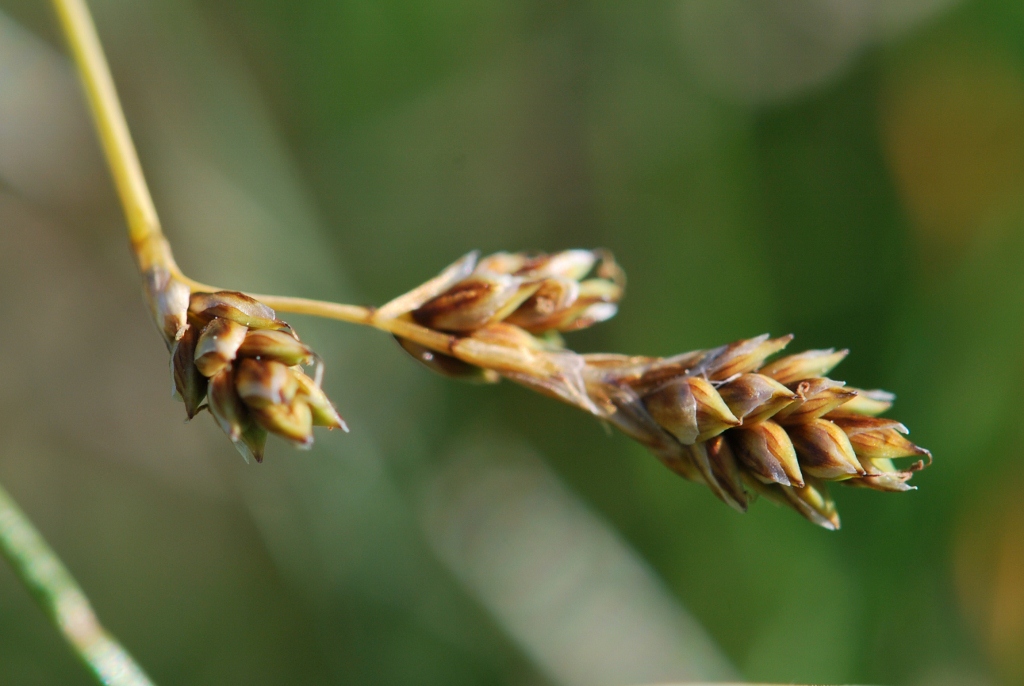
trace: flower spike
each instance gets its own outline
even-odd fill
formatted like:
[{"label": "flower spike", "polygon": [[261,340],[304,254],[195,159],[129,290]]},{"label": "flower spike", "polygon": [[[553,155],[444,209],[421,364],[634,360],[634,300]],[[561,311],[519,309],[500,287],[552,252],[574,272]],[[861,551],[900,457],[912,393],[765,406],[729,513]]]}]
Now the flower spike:
[{"label": "flower spike", "polygon": [[347,430],[346,425],[317,383],[302,371],[301,365],[314,363],[315,355],[268,306],[244,294],[227,291],[192,294],[188,306],[188,325],[174,346],[172,354],[172,375],[177,396],[184,401],[189,419],[198,412],[204,399],[216,421],[244,457],[262,461],[267,434],[274,433],[304,449],[313,444],[313,425]]},{"label": "flower spike", "polygon": [[625,277],[609,253],[598,251],[569,250],[551,255],[500,252],[478,260],[472,253],[433,280],[384,306],[388,317],[408,320],[443,338],[445,346],[426,345],[396,336],[404,348],[423,363],[448,376],[478,381],[505,378],[585,410],[640,442],[671,470],[689,480],[705,484],[720,499],[742,512],[758,494],[790,508],[822,527],[837,530],[840,521],[827,483],[836,482],[883,491],[906,491],[912,474],[926,465],[920,460],[905,469],[896,468],[893,459],[931,455],[905,438],[906,429],[896,421],[875,417],[890,407],[894,396],[883,391],[861,391],[825,376],[848,355],[846,350],[811,350],[770,360],[790,343],[792,335],[771,339],[767,334],[720,347],[663,358],[607,354],[581,355],[565,348],[560,335],[612,317],[624,292]]}]

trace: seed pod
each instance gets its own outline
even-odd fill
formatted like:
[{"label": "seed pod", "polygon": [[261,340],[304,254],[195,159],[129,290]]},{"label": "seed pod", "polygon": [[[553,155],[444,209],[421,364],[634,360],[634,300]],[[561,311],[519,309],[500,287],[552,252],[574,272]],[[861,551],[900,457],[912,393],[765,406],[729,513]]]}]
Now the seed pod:
[{"label": "seed pod", "polygon": [[706,367],[705,372],[708,378],[712,380],[725,380],[735,375],[755,371],[762,365],[765,359],[786,347],[794,336],[790,335],[770,340],[767,333],[757,337],[741,341],[728,345],[712,358],[705,362]]},{"label": "seed pod", "polygon": [[526,253],[511,253],[503,251],[492,254],[481,259],[477,262],[476,271],[487,273],[496,274],[518,275],[521,270],[529,270],[529,266],[531,259]]},{"label": "seed pod", "polygon": [[248,464],[249,458],[253,459],[258,463],[262,463],[268,434],[267,430],[251,419],[244,428],[239,440],[232,443]]},{"label": "seed pod", "polygon": [[816,524],[830,530],[838,530],[840,526],[840,521],[834,500],[829,491],[827,484],[809,476],[806,485],[802,487],[780,487],[792,506],[805,517]]},{"label": "seed pod", "polygon": [[796,511],[814,524],[829,530],[839,530],[840,520],[834,503],[826,484],[809,477],[810,482],[801,488],[790,487],[777,484],[763,484],[745,472],[743,481],[750,489],[776,504]]},{"label": "seed pod", "polygon": [[502,274],[486,275],[479,273],[462,281],[438,296],[426,302],[412,313],[415,321],[424,326],[437,330],[455,332],[470,332],[511,313],[538,288],[539,284],[526,284],[523,279]]},{"label": "seed pod", "polygon": [[770,378],[759,374],[746,373],[717,388],[719,394],[735,416],[741,420],[744,425],[750,425],[771,417],[794,401],[798,397],[792,391]]},{"label": "seed pod", "polygon": [[851,413],[845,408],[829,413],[826,418],[838,426],[850,437],[864,432],[888,429],[894,429],[904,434],[908,433],[907,428],[901,423],[893,419],[873,417]]},{"label": "seed pod", "polygon": [[727,429],[739,425],[740,421],[732,413],[712,384],[699,377],[687,377],[686,381],[696,401],[696,415],[699,432],[697,441],[703,441],[718,435]]},{"label": "seed pod", "polygon": [[148,294],[154,317],[168,346],[180,339],[188,327],[187,314],[189,304],[190,288],[163,267],[155,266],[146,270],[144,274],[145,289]]},{"label": "seed pod", "polygon": [[803,473],[816,477],[829,480],[839,480],[866,473],[856,457],[850,440],[841,428],[829,421],[821,419],[814,419],[809,422],[792,425],[786,428],[799,457]]},{"label": "seed pod", "polygon": [[272,405],[289,404],[294,399],[299,387],[295,371],[281,363],[270,360],[258,360],[246,358],[239,363],[235,381],[237,393],[248,406],[255,408],[265,408]]},{"label": "seed pod", "polygon": [[665,430],[674,436],[682,445],[691,445],[696,442],[700,433],[700,428],[698,424],[696,399],[686,378],[681,377],[666,384],[643,398],[643,403],[651,417]]},{"label": "seed pod", "polygon": [[868,470],[868,475],[851,479],[843,483],[847,485],[861,487],[884,492],[903,492],[917,489],[907,483],[912,477],[915,470],[897,470],[890,460],[872,460],[864,458],[862,462]]},{"label": "seed pod", "polygon": [[552,277],[541,281],[536,291],[505,319],[507,323],[518,326],[534,333],[557,327],[550,324],[554,320],[559,320],[566,310],[572,306],[579,296],[580,284],[574,280],[562,277]]},{"label": "seed pod", "polygon": [[274,311],[262,303],[242,293],[230,291],[220,291],[213,293],[192,293],[188,310],[203,320],[209,320],[217,317],[227,319],[254,329],[290,330],[287,324],[276,319]]},{"label": "seed pod", "polygon": [[778,423],[768,420],[749,427],[741,427],[730,431],[727,437],[736,456],[759,479],[767,483],[802,486],[804,480],[793,444],[784,429]]},{"label": "seed pod", "polygon": [[199,411],[207,394],[208,384],[207,378],[201,374],[194,361],[196,340],[198,336],[196,327],[190,326],[183,333],[182,337],[174,343],[171,353],[171,370],[175,396],[184,402],[188,419],[192,419]]},{"label": "seed pod", "polygon": [[[648,411],[657,422],[685,445],[709,439],[740,423],[710,383],[699,377],[678,377],[644,396],[644,403]],[[696,435],[693,434],[696,425]]]},{"label": "seed pod", "polygon": [[855,390],[846,388],[843,382],[825,378],[812,378],[797,382],[792,382],[789,386],[796,394],[797,400],[779,412],[775,417],[780,423],[789,424],[804,422],[808,422],[821,417],[853,399],[858,394]]},{"label": "seed pod", "polygon": [[195,365],[202,374],[207,377],[213,377],[230,364],[237,357],[237,352],[246,335],[247,327],[231,320],[220,318],[215,318],[203,329],[196,344],[195,353]]},{"label": "seed pod", "polygon": [[235,390],[234,371],[228,367],[209,380],[208,402],[211,413],[221,428],[233,442],[238,442],[250,422],[250,415]]},{"label": "seed pod", "polygon": [[305,448],[311,447],[313,442],[312,427],[312,414],[309,406],[302,398],[296,398],[289,404],[275,404],[260,408],[255,408],[251,411],[257,422],[267,430],[295,443],[298,447]]},{"label": "seed pod", "polygon": [[526,261],[511,273],[531,279],[538,279],[561,278],[578,281],[590,272],[597,260],[597,256],[593,251],[585,250],[567,250],[554,254],[540,256]]},{"label": "seed pod", "polygon": [[889,459],[905,457],[931,455],[928,451],[917,446],[907,439],[895,428],[882,429],[858,432],[850,436],[850,441],[854,450],[858,456],[871,459],[885,458]]},{"label": "seed pod", "polygon": [[289,366],[311,364],[314,358],[312,350],[301,342],[292,334],[277,330],[249,330],[241,344],[238,350],[238,355],[276,361]]},{"label": "seed pod", "polygon": [[836,351],[832,349],[825,350],[811,350],[781,358],[766,365],[760,369],[759,373],[769,376],[785,385],[813,377],[823,377],[845,358],[849,351],[845,350]]},{"label": "seed pod", "polygon": [[686,451],[692,462],[697,468],[701,475],[701,479],[710,489],[715,496],[735,509],[742,511],[742,506],[734,500],[719,481],[713,472],[709,457],[706,443],[702,442],[686,447]]},{"label": "seed pod", "polygon": [[323,426],[332,429],[341,429],[348,433],[348,427],[324,392],[311,378],[299,371],[294,371],[294,377],[298,384],[298,396],[307,403],[310,409],[313,426]]},{"label": "seed pod", "polygon": [[497,383],[500,379],[499,375],[493,370],[469,364],[449,355],[437,352],[401,337],[395,336],[395,339],[404,350],[414,358],[432,370],[445,376],[473,383]]},{"label": "seed pod", "polygon": [[894,394],[880,390],[872,390],[850,389],[857,391],[857,396],[844,404],[842,408],[844,412],[854,413],[871,416],[878,415],[890,409],[895,398]]},{"label": "seed pod", "polygon": [[590,279],[580,283],[576,300],[548,323],[549,328],[565,332],[579,330],[612,318],[618,312],[617,302],[622,298],[623,290],[620,285],[604,279]]},{"label": "seed pod", "polygon": [[[699,445],[704,445],[711,472],[725,497],[716,493],[725,502],[734,508],[742,512],[746,512],[748,501],[747,494],[742,484],[742,478],[734,453],[726,440],[721,435]],[[695,450],[698,446],[692,446],[691,451]]]}]

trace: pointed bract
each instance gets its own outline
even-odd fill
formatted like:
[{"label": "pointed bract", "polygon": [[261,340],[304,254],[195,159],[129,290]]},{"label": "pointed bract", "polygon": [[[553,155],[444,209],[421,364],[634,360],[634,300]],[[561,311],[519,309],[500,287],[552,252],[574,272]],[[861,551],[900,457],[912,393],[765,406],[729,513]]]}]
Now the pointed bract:
[{"label": "pointed bract", "polygon": [[230,291],[220,291],[212,293],[193,293],[190,300],[189,311],[202,320],[207,321],[217,318],[227,319],[254,329],[290,330],[287,324],[276,319],[274,311],[262,303],[242,293]]},{"label": "pointed bract", "polygon": [[501,274],[476,274],[453,286],[445,292],[426,302],[412,313],[413,319],[424,327],[451,332],[469,332],[501,319],[500,313],[510,314],[540,286],[527,284],[522,278]]},{"label": "pointed bract", "polygon": [[895,397],[892,393],[880,390],[872,390],[850,389],[857,391],[857,396],[843,405],[842,411],[870,416],[874,416],[887,411],[892,407]]},{"label": "pointed bract", "polygon": [[827,420],[821,419],[814,419],[809,422],[796,424],[785,427],[797,452],[803,472],[815,477],[828,480],[841,480],[866,473],[855,454],[849,438],[838,426]]},{"label": "pointed bract", "polygon": [[348,427],[322,389],[310,378],[301,372],[295,371],[295,378],[298,383],[299,397],[309,405],[313,425],[326,427],[332,429],[340,429],[348,433]]},{"label": "pointed bract", "polygon": [[776,418],[780,423],[793,424],[812,421],[823,416],[857,397],[857,391],[845,387],[843,382],[818,377],[792,383],[788,385],[798,398],[778,413]]},{"label": "pointed bract", "polygon": [[303,448],[310,448],[313,442],[312,426],[312,415],[309,405],[302,398],[297,398],[287,405],[275,404],[260,408],[253,408],[252,413],[257,422],[265,429],[286,439]]},{"label": "pointed bract", "polygon": [[768,420],[752,426],[738,428],[729,432],[727,438],[737,457],[759,480],[787,485],[803,485],[804,480],[793,444],[785,430],[775,422]]},{"label": "pointed bract", "polygon": [[242,356],[276,361],[289,366],[311,364],[314,360],[313,351],[290,333],[278,330],[248,330],[246,335],[238,350],[238,354]]},{"label": "pointed bract", "polygon": [[211,413],[221,428],[232,441],[238,441],[251,420],[248,410],[235,391],[234,376],[233,370],[228,367],[209,380],[208,402]]},{"label": "pointed bract", "polygon": [[761,368],[758,372],[771,377],[785,385],[795,382],[815,377],[824,377],[847,356],[848,350],[836,351],[832,349],[826,350],[811,350],[777,359]]},{"label": "pointed bract", "polygon": [[247,327],[227,319],[216,318],[204,327],[197,341],[194,355],[195,365],[202,374],[207,377],[213,377],[229,365],[236,358],[238,350],[246,335]]},{"label": "pointed bract", "polygon": [[929,455],[928,451],[916,445],[907,439],[895,428],[887,428],[874,430],[858,432],[850,436],[850,441],[854,450],[858,456],[875,459],[880,458],[892,459],[896,458]]},{"label": "pointed bract", "polygon": [[253,358],[245,358],[239,363],[235,378],[235,382],[237,393],[245,404],[253,408],[265,408],[272,405],[287,405],[292,402],[299,388],[299,384],[296,377],[299,372],[281,363],[270,360],[257,360]]},{"label": "pointed bract", "polygon": [[735,416],[746,426],[772,417],[791,404],[798,396],[792,391],[769,377],[754,373],[745,373],[717,388],[719,394]]},{"label": "pointed bract", "polygon": [[728,497],[718,496],[735,509],[745,513],[748,503],[748,496],[743,486],[741,472],[735,456],[729,444],[721,435],[705,442],[706,450],[712,473],[723,491]]},{"label": "pointed bract", "polygon": [[188,327],[187,317],[190,294],[189,286],[161,266],[153,266],[144,272],[144,286],[149,295],[148,300],[152,306],[154,319],[157,323],[165,340],[169,347],[176,341],[180,339]]},{"label": "pointed bract", "polygon": [[700,433],[697,417],[697,404],[695,396],[686,378],[679,378],[668,383],[643,398],[643,402],[650,415],[660,426],[671,434],[683,445],[691,445],[696,442]]},{"label": "pointed bract", "polygon": [[720,353],[706,363],[705,373],[710,380],[725,380],[735,375],[748,373],[759,369],[767,358],[785,348],[792,339],[793,335],[770,339],[768,334],[735,343],[725,347]]},{"label": "pointed bract", "polygon": [[171,353],[171,363],[172,379],[176,396],[184,402],[188,419],[192,419],[199,411],[207,394],[208,382],[206,377],[201,374],[194,362],[196,339],[198,335],[195,327],[188,327],[183,333],[182,337],[174,343]]}]

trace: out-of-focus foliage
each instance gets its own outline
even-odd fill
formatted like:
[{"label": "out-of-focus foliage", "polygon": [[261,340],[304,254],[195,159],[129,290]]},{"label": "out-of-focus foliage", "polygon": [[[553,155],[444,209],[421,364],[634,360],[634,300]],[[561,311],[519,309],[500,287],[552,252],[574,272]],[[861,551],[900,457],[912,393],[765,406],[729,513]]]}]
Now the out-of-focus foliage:
[{"label": "out-of-focus foliage", "polygon": [[[0,305],[6,324],[0,361],[0,478],[65,558],[104,619],[159,683],[588,684],[739,676],[754,680],[905,684],[1024,684],[1024,466],[1018,390],[1024,383],[1024,8],[1008,0],[675,0],[650,3],[433,0],[172,0],[91,2],[166,229],[188,274],[226,287],[378,304],[426,279],[467,251],[610,247],[631,278],[617,318],[569,338],[574,348],[666,355],[756,335],[795,333],[799,347],[850,347],[836,378],[897,392],[897,414],[937,459],[905,496],[840,489],[843,530],[829,534],[763,501],[741,516],[583,415],[513,386],[463,386],[429,375],[380,333],[296,317],[305,340],[328,362],[327,388],[353,433],[326,435],[309,454],[272,441],[265,464],[245,466],[206,416],[184,426],[170,397],[165,352],[139,295],[118,209],[45,1],[0,0]],[[0,569],[0,683],[88,683],[83,673],[8,570]]]}]

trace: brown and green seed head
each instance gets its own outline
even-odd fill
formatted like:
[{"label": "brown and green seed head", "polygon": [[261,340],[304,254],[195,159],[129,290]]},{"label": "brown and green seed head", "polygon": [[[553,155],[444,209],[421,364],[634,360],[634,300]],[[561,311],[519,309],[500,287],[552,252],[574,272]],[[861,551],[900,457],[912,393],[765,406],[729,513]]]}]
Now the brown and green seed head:
[{"label": "brown and green seed head", "polygon": [[205,406],[244,457],[262,461],[268,433],[274,433],[305,449],[313,444],[313,426],[348,429],[316,381],[306,375],[300,366],[314,362],[315,355],[269,307],[239,292],[192,293],[188,309],[188,325],[172,348],[172,374],[176,394],[185,402],[187,417],[192,418]]},{"label": "brown and green seed head", "polygon": [[745,510],[753,495],[761,495],[792,508],[824,528],[839,528],[839,519],[827,483],[836,482],[884,491],[906,491],[911,475],[926,465],[921,459],[901,470],[891,460],[902,458],[930,458],[929,452],[905,439],[906,429],[900,422],[875,416],[891,407],[892,395],[878,391],[860,391],[825,376],[845,357],[847,351],[819,350],[787,356],[766,364],[767,357],[780,351],[792,336],[772,340],[765,335],[717,349],[686,354],[669,359],[596,356],[588,365],[588,388],[593,398],[609,408],[607,420],[643,443],[668,466],[686,478],[707,484],[715,495],[738,510]]},{"label": "brown and green seed head", "polygon": [[844,350],[813,350],[769,360],[787,346],[793,336],[772,339],[766,335],[713,349],[660,358],[608,354],[580,355],[564,348],[559,335],[612,317],[623,294],[625,278],[611,256],[601,251],[570,250],[550,255],[500,253],[478,260],[474,253],[465,257],[425,284],[380,309],[389,316],[409,318],[422,326],[454,336],[448,355],[407,341],[399,341],[410,354],[440,373],[458,378],[493,382],[501,376],[595,414],[641,443],[677,474],[707,485],[718,498],[742,511],[757,494],[792,508],[822,527],[838,529],[839,519],[827,483],[833,482],[885,491],[906,491],[912,474],[926,465],[922,459],[900,470],[892,460],[931,455],[905,438],[906,428],[896,421],[876,417],[890,407],[894,396],[883,391],[862,391],[826,376],[848,353]]}]

